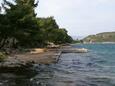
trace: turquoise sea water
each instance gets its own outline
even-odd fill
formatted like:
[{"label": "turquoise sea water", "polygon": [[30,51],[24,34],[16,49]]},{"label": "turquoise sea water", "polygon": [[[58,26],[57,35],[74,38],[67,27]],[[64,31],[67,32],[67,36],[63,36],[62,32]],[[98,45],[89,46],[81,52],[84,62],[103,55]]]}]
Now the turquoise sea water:
[{"label": "turquoise sea water", "polygon": [[[72,45],[72,47],[77,48],[86,48],[90,51],[87,53],[64,53],[62,54],[58,63],[49,65],[42,65],[36,64],[35,67],[36,71],[38,71],[38,73],[30,78],[25,78],[22,76],[19,77],[21,78],[14,78],[10,77],[10,82],[9,79],[4,79],[8,82],[6,86],[115,86],[115,44],[78,44],[76,45]],[[5,86],[4,83],[0,86]],[[0,79],[0,82],[4,82]],[[1,79],[1,75],[0,77]]]},{"label": "turquoise sea water", "polygon": [[62,55],[58,64],[57,65],[58,67],[56,68],[60,71],[55,71],[57,72],[53,75],[57,75],[56,77],[60,78],[59,83],[57,78],[57,81],[55,85],[53,86],[115,86],[115,44],[77,44],[79,45],[74,45],[71,47],[78,48],[85,48],[89,49],[89,52],[87,53],[74,53],[62,54]]}]

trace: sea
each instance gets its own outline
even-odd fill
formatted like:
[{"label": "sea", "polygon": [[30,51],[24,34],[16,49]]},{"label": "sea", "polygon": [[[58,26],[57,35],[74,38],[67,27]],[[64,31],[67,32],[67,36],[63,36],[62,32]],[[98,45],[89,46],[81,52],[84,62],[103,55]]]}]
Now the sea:
[{"label": "sea", "polygon": [[[24,77],[23,75],[13,78],[10,73],[10,75],[8,78],[4,78],[3,76],[4,75],[0,75],[0,86],[115,86],[115,44],[101,44],[97,43],[99,44],[73,44],[72,47],[77,48],[86,48],[88,49],[88,53],[64,53],[61,55],[59,60],[58,63],[54,64],[46,65],[36,64],[34,65],[34,69],[38,72],[37,74],[33,74],[33,76],[29,77]],[[27,75],[26,75],[24,76],[29,76]],[[1,77],[2,76],[2,79]]]}]

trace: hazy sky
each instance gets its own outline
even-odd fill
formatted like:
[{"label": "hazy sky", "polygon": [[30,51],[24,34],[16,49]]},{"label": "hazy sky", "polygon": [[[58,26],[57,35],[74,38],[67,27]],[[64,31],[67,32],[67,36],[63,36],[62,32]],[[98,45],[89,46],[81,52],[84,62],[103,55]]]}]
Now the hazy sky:
[{"label": "hazy sky", "polygon": [[36,9],[36,13],[37,11],[39,17],[43,17],[54,16],[54,17],[61,28],[62,27],[63,27],[67,29],[70,35],[75,36],[81,36],[98,33],[98,32],[115,31],[115,0],[38,0],[40,1],[39,4],[38,8]]},{"label": "hazy sky", "polygon": [[54,16],[54,17],[57,21],[57,22],[60,26],[61,27],[65,27],[68,31],[70,35],[82,36],[86,35],[93,34],[100,32],[113,31],[115,31],[115,0],[40,0],[39,5],[37,9],[38,16],[45,17],[50,16]]}]

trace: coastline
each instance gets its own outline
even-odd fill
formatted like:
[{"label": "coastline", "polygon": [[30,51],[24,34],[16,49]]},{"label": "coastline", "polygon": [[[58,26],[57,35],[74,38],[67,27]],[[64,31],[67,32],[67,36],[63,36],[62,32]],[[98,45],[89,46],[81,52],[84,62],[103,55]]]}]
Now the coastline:
[{"label": "coastline", "polygon": [[0,63],[0,67],[3,66],[13,67],[17,66],[19,67],[21,65],[26,65],[26,63],[32,63],[32,62],[36,64],[50,64],[58,62],[59,59],[62,53],[86,53],[87,51],[87,50],[83,48],[79,49],[80,48],[76,49],[78,48],[72,48],[70,44],[69,46],[63,46],[56,48],[48,48],[44,50],[45,49],[43,49],[38,48],[34,49],[38,51],[31,51],[23,53],[15,54],[13,54],[9,55],[7,59],[5,59],[5,61]]},{"label": "coastline", "polygon": [[44,50],[44,49],[35,48],[37,49],[34,49],[38,51],[33,51],[33,48],[31,53],[31,51],[23,53],[15,54],[13,54],[9,55],[7,59],[6,59],[2,62],[0,62],[0,71],[1,69],[3,73],[5,71],[10,72],[8,71],[13,72],[17,72],[21,70],[25,71],[23,72],[27,71],[26,72],[33,66],[35,65],[33,64],[47,65],[54,64],[58,62],[60,58],[62,53],[86,53],[87,51],[86,49],[82,48],[83,49],[77,48],[72,48],[72,46],[71,45],[67,46],[63,46],[56,48],[48,48]]},{"label": "coastline", "polygon": [[[106,81],[111,79],[109,75],[112,71],[108,69],[108,75],[105,69],[105,65],[101,66],[98,65],[101,64],[105,64],[105,58],[108,57],[109,57],[106,61],[111,61],[111,58],[114,58],[114,54],[115,54],[113,50],[109,46],[109,51],[106,46],[99,51],[100,47],[96,45],[96,46],[97,48],[97,49],[94,47],[95,45],[91,45],[91,46],[87,46],[87,49],[90,49],[92,46],[92,49],[91,53],[83,54],[74,54],[76,53],[64,54],[62,53],[61,57],[58,63],[49,65],[40,64],[36,64],[31,68],[35,70],[30,70],[26,68],[31,66],[29,63],[28,66],[24,66],[24,67],[19,69],[15,68],[15,69],[10,69],[10,72],[7,72],[7,74],[5,70],[1,73],[1,77],[6,78],[5,80],[8,80],[9,78],[9,77],[14,80],[14,79],[20,82],[22,82],[22,86],[24,84],[21,80],[23,79],[24,80],[28,79],[29,80],[24,83],[29,83],[29,82],[34,86],[33,84],[35,83],[35,86],[39,85],[40,84],[38,83],[43,83],[43,86],[47,84],[51,84],[51,86],[54,85],[59,84],[59,86],[63,85],[66,86],[69,82],[70,84],[71,85],[76,84],[74,85],[79,85],[79,82],[81,86],[82,85],[89,85],[83,82],[81,84],[80,81],[78,80],[85,80],[83,81],[88,82],[90,81],[95,84],[98,85],[102,84],[101,85],[103,86],[104,83],[106,83],[110,82],[108,81]],[[95,79],[99,81],[100,82],[92,82],[92,79]],[[78,46],[79,48],[79,45],[77,45],[72,47],[76,48]],[[108,52],[111,52],[107,54],[106,54],[106,48]],[[110,66],[112,65],[106,65],[108,66],[113,69],[114,68]],[[12,83],[15,83],[15,81],[13,81],[11,82],[10,80],[8,81]],[[17,71],[19,74],[19,71],[21,75],[17,75]],[[112,46],[114,47],[115,50],[115,45],[109,45]],[[53,51],[55,49],[50,49],[50,51]],[[17,80],[20,76],[23,77]],[[93,50],[97,51],[93,53]],[[15,71],[14,70],[16,70],[16,74],[15,75]],[[70,47],[68,46],[68,48],[72,48]],[[34,76],[34,72],[36,73]],[[31,77],[30,75],[31,73],[32,75]],[[97,75],[95,78],[95,74]],[[112,55],[111,57],[108,56]],[[96,72],[94,75],[95,70]],[[101,70],[98,69],[102,68],[101,69]],[[3,70],[1,69],[0,69],[1,71]],[[103,81],[105,82],[103,83],[102,83]],[[87,45],[83,46],[84,47]],[[12,70],[14,71],[13,73]],[[89,77],[86,76],[88,75]],[[111,83],[108,85],[109,86]],[[103,47],[103,45],[101,46]],[[94,71],[92,71],[93,69]],[[50,81],[51,79],[51,83]],[[17,82],[16,84],[18,84]],[[25,84],[24,86],[26,86]],[[98,57],[99,56],[101,57]],[[72,69],[74,70],[71,70]],[[29,76],[29,79],[28,77]],[[26,77],[28,78],[25,78]]]},{"label": "coastline", "polygon": [[24,75],[32,73],[32,74],[37,72],[35,71],[37,70],[33,69],[36,64],[41,65],[48,65],[52,64],[57,63],[60,57],[61,53],[62,52],[57,49],[52,49],[54,50],[48,49],[47,50],[47,51],[40,53],[35,53],[33,54],[29,52],[17,54],[14,54],[7,57],[9,58],[7,58],[2,62],[0,62],[0,71],[1,69],[0,73],[7,73],[22,74],[20,75],[24,74]]}]

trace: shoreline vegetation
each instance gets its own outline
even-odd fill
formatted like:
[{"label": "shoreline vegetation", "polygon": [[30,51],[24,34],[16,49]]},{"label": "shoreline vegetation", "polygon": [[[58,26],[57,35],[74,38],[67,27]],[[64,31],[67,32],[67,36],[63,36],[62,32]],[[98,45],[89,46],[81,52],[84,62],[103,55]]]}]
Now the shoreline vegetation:
[{"label": "shoreline vegetation", "polygon": [[64,45],[68,45],[73,42],[73,40],[71,36],[70,36],[65,28],[60,28],[53,17],[42,18],[35,16],[37,15],[34,10],[38,6],[38,2],[40,1],[30,0],[14,0],[14,2],[6,1],[8,0],[3,0],[3,2],[0,11],[0,55],[0,70],[2,70],[1,72],[5,73],[6,72],[12,72],[10,73],[17,72],[15,73],[19,72],[24,73],[26,70],[26,73],[29,69],[27,68],[29,68],[35,64],[43,64],[47,65],[55,63],[59,60],[59,58],[62,52],[66,50],[66,52],[71,52],[75,51],[79,53],[80,52],[83,50],[79,49],[74,49],[69,46],[65,46],[64,48]]},{"label": "shoreline vegetation", "polygon": [[71,43],[73,40],[71,36],[69,36],[67,30],[64,28],[60,28],[53,16],[45,18],[43,18],[37,17],[37,14],[35,13],[35,9],[38,5],[38,0],[34,1],[36,0],[12,0],[15,2],[6,1],[8,0],[3,0],[2,6],[0,8],[1,8],[0,13],[0,47],[1,51],[11,51],[16,49],[17,50],[32,48],[42,48],[46,47],[52,43],[57,45],[60,44]]},{"label": "shoreline vegetation", "polygon": [[[21,72],[21,73],[25,71],[27,72],[29,69],[27,68],[29,68],[35,64],[43,64],[47,65],[52,64],[58,62],[59,59],[62,53],[84,53],[88,52],[88,50],[83,48],[81,49],[73,48],[69,45],[72,43],[84,43],[84,40],[73,40],[71,36],[70,36],[65,28],[60,28],[53,17],[42,18],[35,16],[37,15],[34,10],[38,6],[38,2],[40,1],[30,0],[14,0],[14,3],[4,0],[4,2],[2,4],[0,11],[0,70],[3,70],[0,72]],[[4,9],[4,13],[3,11]]]},{"label": "shoreline vegetation", "polygon": [[[47,65],[52,64],[58,62],[59,59],[62,53],[86,53],[89,51],[86,49],[82,48],[80,49],[76,48],[72,48],[71,43],[85,43],[84,40],[73,40],[71,36],[70,36],[65,28],[60,28],[56,22],[56,20],[52,17],[43,18],[37,17],[37,15],[34,10],[38,5],[38,1],[35,2],[35,0],[14,0],[14,3],[4,0],[1,7],[0,14],[0,58],[0,70],[3,70],[0,72],[20,72],[21,70],[26,71],[30,70],[27,68],[29,68],[35,64],[40,64]],[[111,37],[110,34],[109,32],[109,36]],[[3,9],[4,11],[4,12],[2,11]]]},{"label": "shoreline vegetation", "polygon": [[45,18],[43,18],[37,17],[37,14],[35,12],[35,8],[38,6],[39,0],[13,0],[13,2],[7,1],[9,0],[3,0],[3,3],[0,4],[2,4],[0,7],[1,8],[0,11],[0,60],[2,61],[4,57],[12,53],[17,52],[22,52],[22,53],[29,49],[36,48],[43,48],[48,47],[46,46],[53,44],[51,43],[58,45],[67,43],[71,43],[73,40],[71,36],[69,36],[67,30],[64,28],[60,28],[57,23],[53,16]]},{"label": "shoreline vegetation", "polygon": [[[40,69],[40,66],[45,66],[43,65],[48,66],[51,64],[56,64],[59,60],[61,56],[61,54],[66,53],[87,53],[88,51],[87,49],[83,48],[74,48],[70,45],[73,43],[84,43],[83,40],[80,40],[74,41],[70,35],[68,35],[66,28],[60,28],[53,16],[45,18],[37,17],[37,14],[35,13],[35,9],[38,5],[39,1],[37,0],[12,0],[15,2],[6,1],[8,0],[3,0],[2,6],[0,8],[0,75],[2,75],[3,73],[4,78],[9,79],[10,77],[17,78],[19,74],[20,75],[25,77],[33,77],[33,74],[37,74],[38,72],[42,72],[42,69]],[[38,70],[36,70],[36,64]],[[45,68],[43,67],[44,69],[45,71]],[[1,85],[3,84],[1,83],[0,83]]]}]

